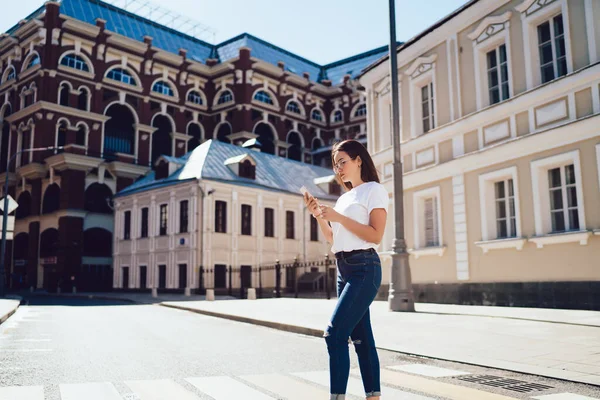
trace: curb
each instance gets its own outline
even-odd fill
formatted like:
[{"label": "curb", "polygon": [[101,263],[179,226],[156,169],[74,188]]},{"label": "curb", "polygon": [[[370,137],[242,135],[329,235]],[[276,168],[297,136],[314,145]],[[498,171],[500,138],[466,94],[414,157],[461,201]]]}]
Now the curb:
[{"label": "curb", "polygon": [[[261,320],[240,316],[198,309],[171,304],[159,303],[160,306],[187,311],[199,314],[255,325],[267,327],[283,331],[323,338],[323,331],[318,329],[304,327],[296,325],[287,324]],[[445,358],[421,352],[402,351],[382,346],[376,346],[377,349],[405,355],[421,357],[470,365],[512,372],[534,376],[542,377],[564,381],[596,386],[595,384],[574,378],[566,378],[548,374],[533,373],[524,370],[510,369],[489,364],[485,364],[471,361],[465,361],[458,359]]]},{"label": "curb", "polygon": [[4,323],[9,318],[16,312],[20,305],[20,303],[19,299],[7,299],[17,301],[17,303],[16,307],[0,318],[0,324]]},{"label": "curb", "polygon": [[139,303],[136,301],[129,298],[110,297],[106,296],[87,295],[79,294],[73,295],[50,293],[34,293],[29,297],[58,297],[65,298],[84,299],[88,299],[111,300],[115,300],[129,302],[135,304],[145,304],[143,303]]}]

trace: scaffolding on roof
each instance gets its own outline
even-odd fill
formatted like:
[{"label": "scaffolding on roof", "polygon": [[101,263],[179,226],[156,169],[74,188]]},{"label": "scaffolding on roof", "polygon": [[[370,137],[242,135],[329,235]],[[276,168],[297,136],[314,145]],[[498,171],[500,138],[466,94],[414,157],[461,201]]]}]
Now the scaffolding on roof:
[{"label": "scaffolding on roof", "polygon": [[204,41],[210,42],[214,44],[217,32],[214,28],[192,19],[147,0],[101,0],[104,2],[120,8],[144,18]]}]

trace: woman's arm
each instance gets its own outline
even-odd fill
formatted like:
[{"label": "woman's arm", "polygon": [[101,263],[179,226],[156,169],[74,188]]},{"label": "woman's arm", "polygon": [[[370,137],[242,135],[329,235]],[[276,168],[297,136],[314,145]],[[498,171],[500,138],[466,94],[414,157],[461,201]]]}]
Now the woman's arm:
[{"label": "woman's arm", "polygon": [[318,202],[316,198],[305,193],[304,196],[304,200],[307,207],[312,216],[316,218],[319,224],[321,230],[328,243],[333,244],[333,233],[331,227],[327,221],[319,217],[320,211]]},{"label": "woman's arm", "polygon": [[326,240],[329,244],[333,244],[333,234],[332,229],[328,222],[328,221],[319,217],[315,217],[317,220],[321,230]]},{"label": "woman's arm", "polygon": [[368,242],[378,244],[381,242],[385,229],[387,214],[384,208],[376,208],[371,211],[368,225],[362,224],[348,217],[342,215],[338,213],[330,207],[326,206],[321,206],[322,214],[322,219],[340,223],[348,230],[360,238]]}]

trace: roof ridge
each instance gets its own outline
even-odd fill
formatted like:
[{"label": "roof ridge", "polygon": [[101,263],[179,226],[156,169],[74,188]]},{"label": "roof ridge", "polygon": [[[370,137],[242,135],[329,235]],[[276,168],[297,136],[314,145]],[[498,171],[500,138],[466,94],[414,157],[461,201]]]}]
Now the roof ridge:
[{"label": "roof ridge", "polygon": [[[357,54],[353,56],[350,56],[341,60],[330,63],[323,66],[323,68],[327,69],[339,66],[347,63],[353,61],[368,57],[374,55],[383,51],[389,48],[389,45],[384,45],[371,50],[366,51],[362,53]],[[398,42],[398,45],[400,45],[404,42]]]}]

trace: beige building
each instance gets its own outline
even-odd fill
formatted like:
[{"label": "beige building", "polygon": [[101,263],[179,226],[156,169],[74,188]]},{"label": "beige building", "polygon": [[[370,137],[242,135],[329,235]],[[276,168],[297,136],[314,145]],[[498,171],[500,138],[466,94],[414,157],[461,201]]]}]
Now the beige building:
[{"label": "beige building", "polygon": [[[473,0],[434,26],[402,45],[397,52],[400,102],[402,155],[404,168],[405,224],[416,301],[426,301],[600,309],[600,176],[600,2],[595,0]],[[393,153],[391,149],[389,59],[383,59],[368,68],[359,79],[367,92],[369,148],[390,192]],[[390,250],[393,238],[393,206],[391,210],[382,250]]]},{"label": "beige building", "polygon": [[[242,282],[244,287],[259,287],[258,274],[252,271],[262,264],[280,262],[322,260],[330,248],[318,228],[317,221],[307,212],[299,188],[304,185],[323,203],[333,205],[339,193],[340,186],[332,181],[332,170],[239,146],[209,139],[184,157],[160,156],[154,171],[115,195],[115,235],[113,256],[114,288],[128,290],[156,288],[163,291],[179,291],[198,288],[200,284],[200,267],[207,271],[202,275],[203,288],[225,289],[230,287],[226,270],[231,267],[239,271],[232,275],[231,288],[239,288]],[[272,289],[275,285],[275,273],[271,271],[260,276],[262,287]],[[289,279],[283,271],[282,286]]]}]

